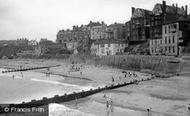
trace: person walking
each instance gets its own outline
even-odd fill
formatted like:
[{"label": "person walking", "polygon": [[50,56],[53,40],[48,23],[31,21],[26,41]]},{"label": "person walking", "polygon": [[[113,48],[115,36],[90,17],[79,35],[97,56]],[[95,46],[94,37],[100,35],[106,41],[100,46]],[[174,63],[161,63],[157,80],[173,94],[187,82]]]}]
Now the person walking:
[{"label": "person walking", "polygon": [[49,67],[47,68],[46,77],[50,77],[50,68]]},{"label": "person walking", "polygon": [[24,77],[22,72],[20,71],[22,79]]},{"label": "person walking", "polygon": [[112,77],[112,83],[114,83],[114,80],[115,82],[113,75]]},{"label": "person walking", "polygon": [[119,80],[121,81],[121,76],[119,76]]},{"label": "person walking", "polygon": [[78,107],[78,101],[76,96],[75,98],[75,104],[76,110]]},{"label": "person walking", "polygon": [[113,116],[114,109],[113,108],[113,102],[110,98],[110,106],[111,116]]},{"label": "person walking", "polygon": [[131,78],[131,73],[129,71],[128,74],[129,78]]},{"label": "person walking", "polygon": [[12,75],[13,80],[16,78],[14,77],[16,76]]},{"label": "person walking", "polygon": [[106,112],[107,116],[109,116],[110,112],[109,107],[109,102],[106,98]]},{"label": "person walking", "polygon": [[190,116],[190,103],[187,108],[187,116]]}]

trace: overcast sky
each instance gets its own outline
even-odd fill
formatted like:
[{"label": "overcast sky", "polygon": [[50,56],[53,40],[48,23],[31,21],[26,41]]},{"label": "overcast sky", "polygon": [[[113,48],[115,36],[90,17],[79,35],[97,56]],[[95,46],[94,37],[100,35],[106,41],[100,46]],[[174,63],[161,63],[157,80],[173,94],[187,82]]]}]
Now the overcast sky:
[{"label": "overcast sky", "polygon": [[[56,40],[56,33],[61,29],[67,29],[67,28],[71,29],[73,25],[77,25],[86,24],[90,21],[103,21],[108,24],[116,22],[123,23],[130,20],[131,14],[131,6],[152,10],[155,3],[162,3],[162,0],[0,0],[0,40],[7,39],[15,39],[23,37],[30,39],[35,39],[40,40],[40,38],[45,38],[50,39],[54,41]],[[166,0],[167,4],[171,5],[173,3],[178,3],[178,6],[186,5],[186,4],[190,6],[190,0]]]}]

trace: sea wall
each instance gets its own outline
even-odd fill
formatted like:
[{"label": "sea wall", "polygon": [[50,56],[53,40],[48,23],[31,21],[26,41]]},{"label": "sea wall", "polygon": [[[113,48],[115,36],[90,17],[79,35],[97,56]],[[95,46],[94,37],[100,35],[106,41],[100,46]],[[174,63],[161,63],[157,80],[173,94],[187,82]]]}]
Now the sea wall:
[{"label": "sea wall", "polygon": [[174,57],[164,56],[156,56],[138,55],[115,55],[113,56],[104,56],[98,59],[95,63],[101,65],[105,65],[118,68],[129,70],[132,70],[139,71],[147,69],[155,72],[164,73],[179,73],[181,70],[181,63],[178,59]]}]

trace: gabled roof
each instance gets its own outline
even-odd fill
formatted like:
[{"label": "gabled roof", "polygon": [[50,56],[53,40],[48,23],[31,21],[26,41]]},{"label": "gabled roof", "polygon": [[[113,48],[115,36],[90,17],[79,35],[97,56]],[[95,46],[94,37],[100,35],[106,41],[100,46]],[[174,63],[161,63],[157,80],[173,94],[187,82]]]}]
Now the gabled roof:
[{"label": "gabled roof", "polygon": [[108,25],[110,26],[124,26],[124,24],[120,23],[114,23],[112,24]]},{"label": "gabled roof", "polygon": [[91,22],[86,26],[91,27],[96,26],[100,26],[103,25],[99,22]]},{"label": "gabled roof", "polygon": [[[177,14],[180,15],[185,15],[186,11],[185,13],[185,9],[174,6],[166,5],[166,13],[175,14],[176,14],[176,10],[177,12]],[[163,13],[163,4],[160,4],[158,3],[154,6],[153,11],[154,14],[160,12],[158,13]]]},{"label": "gabled roof", "polygon": [[152,14],[152,11],[146,10],[147,9],[136,8],[132,16],[132,18],[143,17],[145,17]]}]

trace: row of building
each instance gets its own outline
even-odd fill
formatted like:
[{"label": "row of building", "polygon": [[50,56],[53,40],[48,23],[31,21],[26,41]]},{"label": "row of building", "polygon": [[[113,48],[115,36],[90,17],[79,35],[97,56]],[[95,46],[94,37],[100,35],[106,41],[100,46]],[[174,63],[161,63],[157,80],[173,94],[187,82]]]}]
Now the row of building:
[{"label": "row of building", "polygon": [[125,52],[125,49],[130,46],[136,44],[140,44],[145,42],[149,43],[149,53],[154,55],[158,54],[173,55],[180,55],[183,48],[185,46],[190,42],[190,15],[188,15],[188,6],[182,7],[178,7],[178,4],[172,5],[167,5],[164,0],[161,4],[159,3],[155,4],[153,10],[148,10],[140,8],[136,8],[132,7],[132,15],[130,20],[124,24],[116,23],[108,25],[103,22],[91,22],[87,25],[75,26],[74,25],[72,30],[60,30],[57,34],[57,38],[56,42],[65,46],[65,48],[72,50],[76,53],[80,52],[81,53],[89,53],[94,54],[99,56],[106,55],[112,55],[119,54]]},{"label": "row of building", "polygon": [[190,17],[188,14],[188,6],[182,7],[178,7],[178,4],[174,5],[166,5],[165,1],[164,0],[162,4],[156,4],[154,7],[152,11],[147,10],[138,8],[132,8],[132,14],[131,21],[129,21],[131,28],[129,39],[132,42],[138,42],[149,41],[149,48],[150,54],[155,54],[153,55],[159,54],[168,55],[172,55],[176,56],[181,55],[182,50],[190,41],[190,33],[189,35],[190,29]]},{"label": "row of building", "polygon": [[19,38],[15,40],[0,40],[0,47],[8,45],[15,46],[27,46],[30,45],[28,46],[33,45],[37,45],[38,42],[35,40],[29,40],[26,38]]},{"label": "row of building", "polygon": [[[60,30],[57,35],[57,43],[63,44],[65,47],[66,48],[70,50],[73,50],[73,53],[79,53],[77,52],[84,53],[89,53],[100,56],[105,55],[113,55],[122,52],[124,52],[124,49],[127,44],[126,40],[125,42],[124,29],[125,25],[124,24],[116,23],[109,25],[108,25],[103,22],[90,22],[90,23],[86,25],[82,25],[79,27],[74,25],[72,30]],[[122,45],[122,48],[116,46],[119,46]]]}]

